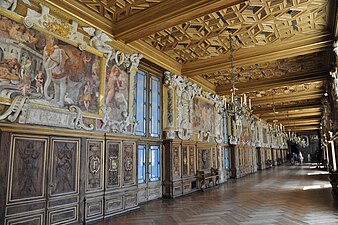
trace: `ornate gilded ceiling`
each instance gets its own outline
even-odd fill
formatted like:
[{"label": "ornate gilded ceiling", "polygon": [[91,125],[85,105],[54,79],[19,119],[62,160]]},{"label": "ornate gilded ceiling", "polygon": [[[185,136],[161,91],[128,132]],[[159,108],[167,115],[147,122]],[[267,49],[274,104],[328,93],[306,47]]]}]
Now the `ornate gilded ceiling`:
[{"label": "ornate gilded ceiling", "polygon": [[[323,81],[319,81],[317,82],[312,82],[306,83],[299,85],[294,85],[278,87],[271,89],[265,90],[261,90],[254,92],[247,93],[247,95],[255,101],[254,99],[264,97],[268,97],[269,95],[272,99],[273,95],[275,97],[283,95],[288,95],[294,93],[302,93],[306,95],[306,91],[307,92],[315,90],[322,90],[326,87],[324,87],[324,83]],[[272,103],[267,103],[270,104]]]},{"label": "ornate gilded ceiling", "polygon": [[[328,55],[323,52],[317,52],[311,54],[282,59],[267,62],[263,63],[246,66],[235,65],[235,71],[234,69],[236,83],[243,83],[255,80],[280,77],[284,76],[285,77],[298,73],[310,73],[321,70],[328,67]],[[223,71],[221,70],[217,72],[209,74],[202,75],[202,77],[217,86],[228,85],[231,81],[231,68]]]},{"label": "ornate gilded ceiling", "polygon": [[138,13],[164,0],[75,0],[82,4],[91,10],[113,22],[119,21],[130,16]]},{"label": "ornate gilded ceiling", "polygon": [[230,28],[235,41],[233,45],[234,49],[254,47],[261,45],[266,45],[277,41],[281,42],[286,41],[296,35],[306,35],[310,32],[320,32],[326,30],[327,16],[327,0],[250,0],[249,1],[229,7],[178,25],[153,34],[143,39],[144,41],[173,58],[180,63],[184,63],[214,57],[226,53],[229,49],[229,35],[226,29]]}]

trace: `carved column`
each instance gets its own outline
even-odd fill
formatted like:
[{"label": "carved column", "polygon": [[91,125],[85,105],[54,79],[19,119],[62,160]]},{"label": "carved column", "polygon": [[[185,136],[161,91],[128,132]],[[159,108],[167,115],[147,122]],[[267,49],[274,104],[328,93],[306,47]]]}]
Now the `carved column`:
[{"label": "carved column", "polygon": [[174,84],[172,80],[172,74],[168,71],[167,70],[164,74],[164,96],[163,100],[164,112],[163,118],[164,116],[164,122],[165,126],[164,131],[164,138],[167,139],[174,139],[175,137],[175,131],[174,118],[175,114],[174,105],[175,100],[174,89]]}]

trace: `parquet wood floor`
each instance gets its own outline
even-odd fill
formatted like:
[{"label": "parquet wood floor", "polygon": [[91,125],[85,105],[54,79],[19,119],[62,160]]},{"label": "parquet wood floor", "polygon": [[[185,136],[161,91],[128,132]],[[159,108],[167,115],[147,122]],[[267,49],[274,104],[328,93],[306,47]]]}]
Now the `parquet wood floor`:
[{"label": "parquet wood floor", "polygon": [[205,192],[197,192],[190,195],[168,200],[167,199],[155,200],[141,205],[141,209],[137,211],[108,220],[96,224],[99,225],[299,225],[317,225],[321,224],[326,225],[331,225],[338,224],[338,200],[335,200],[331,194],[331,190],[327,175],[323,174],[317,174],[309,175],[309,173],[322,172],[307,166],[280,166],[235,180],[230,180],[218,188]]}]

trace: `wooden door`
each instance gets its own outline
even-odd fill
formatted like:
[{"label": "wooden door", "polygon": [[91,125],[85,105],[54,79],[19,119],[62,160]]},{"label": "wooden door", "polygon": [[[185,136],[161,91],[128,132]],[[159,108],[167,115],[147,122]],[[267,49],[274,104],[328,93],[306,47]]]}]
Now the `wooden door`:
[{"label": "wooden door", "polygon": [[52,137],[51,140],[48,179],[47,212],[47,224],[52,225],[62,224],[63,225],[76,223],[78,221],[79,209],[79,193],[80,153],[79,149],[80,145],[80,140],[75,138],[66,138]]},{"label": "wooden door", "polygon": [[42,136],[28,135],[10,134],[6,133],[6,138],[2,137],[2,146],[11,146],[6,151],[9,155],[8,175],[6,201],[5,225],[22,225],[26,224],[33,225],[42,225],[46,224],[45,218],[46,214],[45,210],[46,202],[46,181],[47,177],[46,173],[47,169],[48,149],[48,145],[49,141],[48,137]]}]

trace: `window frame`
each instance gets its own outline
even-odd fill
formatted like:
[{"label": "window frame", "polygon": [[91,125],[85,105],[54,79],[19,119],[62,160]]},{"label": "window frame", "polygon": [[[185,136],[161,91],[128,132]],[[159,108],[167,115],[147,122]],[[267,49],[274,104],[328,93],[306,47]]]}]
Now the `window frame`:
[{"label": "window frame", "polygon": [[[163,84],[162,79],[164,70],[162,70],[157,66],[149,64],[146,62],[141,61],[138,70],[144,72],[144,73],[146,77],[146,96],[145,123],[145,134],[142,135],[135,133],[136,136],[148,138],[155,140],[161,140],[162,136],[163,126]],[[158,104],[159,102],[158,115],[158,123],[159,121],[158,130],[159,134],[157,135],[152,135],[151,132],[151,124],[150,120],[151,110],[151,102],[150,104],[151,96],[151,86],[150,88],[151,82],[150,83],[151,77],[155,77],[158,81],[159,83],[158,88],[159,96]],[[134,110],[135,116],[137,112],[136,110],[137,106],[136,105],[137,101],[136,100],[136,95],[137,93],[135,92],[134,100],[135,106],[135,112]],[[135,79],[134,86],[136,91],[137,88],[137,81],[136,77],[138,72],[137,71],[135,75]]]}]

